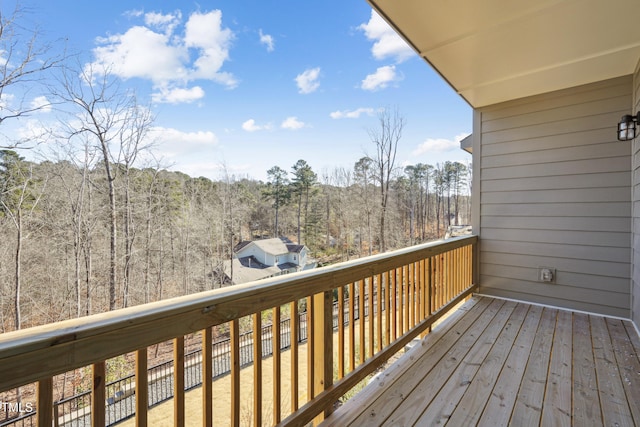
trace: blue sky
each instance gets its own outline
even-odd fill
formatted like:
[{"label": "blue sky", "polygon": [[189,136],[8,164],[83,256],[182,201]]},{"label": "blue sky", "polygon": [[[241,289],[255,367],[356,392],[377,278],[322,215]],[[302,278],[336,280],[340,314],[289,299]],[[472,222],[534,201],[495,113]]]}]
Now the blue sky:
[{"label": "blue sky", "polygon": [[[287,170],[299,159],[305,159],[319,174],[336,166],[351,168],[359,158],[374,151],[367,130],[376,127],[376,115],[380,108],[397,107],[406,122],[398,153],[398,165],[449,161],[470,162],[470,156],[459,149],[458,140],[471,132],[471,108],[373,12],[365,0],[279,1],[234,0],[190,2],[180,1],[111,1],[107,2],[27,0],[21,3],[29,8],[28,22],[38,26],[43,37],[52,40],[66,39],[69,51],[80,52],[84,62],[110,66],[125,87],[135,88],[141,102],[150,105],[156,118],[154,125],[155,152],[170,169],[214,179],[221,177],[221,167],[238,176],[266,179],[266,171],[275,164]],[[28,119],[46,122],[53,113],[45,110]],[[29,127],[28,120],[22,120],[11,125]]]}]

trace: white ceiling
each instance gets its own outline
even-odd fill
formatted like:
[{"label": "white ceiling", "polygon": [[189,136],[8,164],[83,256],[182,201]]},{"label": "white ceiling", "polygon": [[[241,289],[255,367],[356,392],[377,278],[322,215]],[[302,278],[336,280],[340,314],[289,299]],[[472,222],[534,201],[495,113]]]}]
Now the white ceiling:
[{"label": "white ceiling", "polygon": [[509,100],[579,85],[633,73],[640,57],[640,0],[378,0],[368,0],[383,18],[429,63],[447,80],[456,91],[475,108]]}]

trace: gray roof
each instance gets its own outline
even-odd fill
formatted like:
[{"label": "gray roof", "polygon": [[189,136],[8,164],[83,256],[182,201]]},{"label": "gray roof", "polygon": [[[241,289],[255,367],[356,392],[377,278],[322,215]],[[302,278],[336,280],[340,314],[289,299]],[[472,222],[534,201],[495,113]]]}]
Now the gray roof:
[{"label": "gray roof", "polygon": [[304,245],[288,244],[286,245],[288,252],[293,253],[299,253],[303,250],[305,246]]},{"label": "gray roof", "polygon": [[[280,274],[281,270],[278,266],[273,266],[271,267],[260,264],[263,268],[255,266],[256,267],[247,267],[244,265],[242,260],[236,258],[232,260],[233,264],[233,284],[245,283],[273,276],[274,275]],[[229,277],[231,277],[231,262],[227,259],[224,263],[224,273]]]},{"label": "gray roof", "polygon": [[243,241],[235,246],[234,251],[237,253],[246,247],[252,244],[257,246],[266,253],[273,255],[278,255],[285,254],[289,252],[288,245],[283,242],[280,238],[270,238],[272,239],[267,239],[251,241]]}]

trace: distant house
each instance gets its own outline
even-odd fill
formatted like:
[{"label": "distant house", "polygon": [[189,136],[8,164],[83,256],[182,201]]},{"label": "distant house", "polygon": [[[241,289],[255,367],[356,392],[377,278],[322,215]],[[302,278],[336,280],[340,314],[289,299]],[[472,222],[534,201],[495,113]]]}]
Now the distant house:
[{"label": "distant house", "polygon": [[261,240],[240,242],[234,249],[234,257],[232,261],[225,261],[223,282],[228,285],[244,283],[261,279],[314,268],[317,266],[317,262],[309,257],[309,249],[304,245],[295,244],[283,238],[273,238]]}]

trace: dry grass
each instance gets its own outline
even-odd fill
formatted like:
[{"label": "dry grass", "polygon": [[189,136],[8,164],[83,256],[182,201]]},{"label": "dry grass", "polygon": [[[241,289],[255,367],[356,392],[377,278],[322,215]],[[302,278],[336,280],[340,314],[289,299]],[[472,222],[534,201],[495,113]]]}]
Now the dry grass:
[{"label": "dry grass", "polygon": [[[231,403],[230,399],[231,377],[228,375],[213,381],[213,426],[230,426],[230,413]],[[240,380],[241,386],[241,425],[253,425],[253,365],[241,370]],[[263,414],[263,425],[270,426],[274,424],[272,418],[274,412],[272,407],[273,397],[273,358],[269,357],[263,360],[262,366],[263,374],[262,384],[263,394],[262,410]],[[185,398],[186,426],[202,426],[202,387],[186,392]],[[286,351],[281,353],[282,414],[283,418],[291,412],[291,378],[290,374],[291,358],[291,351]],[[148,424],[157,427],[173,427],[173,399],[150,409],[148,416]],[[299,350],[299,385],[298,390],[299,402],[305,402],[307,398],[307,387],[306,368],[307,354],[306,345],[300,345]],[[118,425],[125,427],[135,427],[135,419],[130,419]]]},{"label": "dry grass", "polygon": [[[231,377],[228,375],[213,381],[213,426],[227,426],[231,424],[230,420],[231,396]],[[262,383],[263,397],[262,402],[263,426],[271,426],[276,424],[273,419],[273,357],[264,358],[262,365],[263,375]],[[253,425],[253,365],[241,370],[240,380],[241,386],[241,408],[240,423],[243,427]],[[291,351],[281,352],[281,403],[282,419],[291,413]],[[200,387],[186,393],[185,398],[186,426],[202,426],[202,389]],[[149,425],[161,427],[173,427],[173,399],[150,409],[148,416]],[[299,346],[298,366],[299,384],[298,388],[299,404],[303,405],[307,399],[307,344]],[[368,380],[364,381],[347,394],[351,396],[364,387]],[[135,417],[120,424],[124,427],[135,427]],[[337,334],[334,332],[334,360],[337,360]],[[437,327],[452,311],[456,310],[461,303],[433,325]],[[368,322],[365,322],[365,330],[368,337]],[[356,322],[356,343],[359,328]],[[397,359],[398,354],[388,362],[390,363]]]}]

